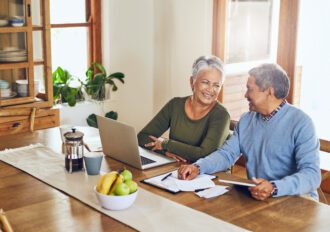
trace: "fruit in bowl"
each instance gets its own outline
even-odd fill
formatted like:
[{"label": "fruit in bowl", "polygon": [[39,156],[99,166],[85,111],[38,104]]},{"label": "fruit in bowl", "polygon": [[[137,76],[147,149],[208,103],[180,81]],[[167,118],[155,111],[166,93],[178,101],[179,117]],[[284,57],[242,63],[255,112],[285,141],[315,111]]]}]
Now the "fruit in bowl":
[{"label": "fruit in bowl", "polygon": [[138,187],[137,183],[132,180],[132,174],[129,170],[125,169],[125,170],[121,172],[113,171],[101,176],[97,184],[94,189],[99,202],[103,208],[114,210],[122,210],[127,208],[131,206],[134,202],[137,196],[138,192]]}]

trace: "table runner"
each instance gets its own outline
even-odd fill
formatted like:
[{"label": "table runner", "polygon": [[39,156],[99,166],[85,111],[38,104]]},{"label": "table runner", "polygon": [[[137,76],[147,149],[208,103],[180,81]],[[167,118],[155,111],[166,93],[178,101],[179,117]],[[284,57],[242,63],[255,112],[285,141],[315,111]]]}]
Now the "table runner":
[{"label": "table runner", "polygon": [[139,186],[139,192],[136,200],[130,208],[122,211],[112,211],[104,209],[99,205],[95,194],[93,188],[98,180],[99,176],[89,176],[83,172],[77,172],[70,174],[64,169],[64,155],[56,153],[50,149],[40,144],[36,144],[25,147],[5,150],[0,152],[0,160],[1,160],[21,170],[62,191],[88,205],[96,210],[140,231],[237,231],[246,231],[246,230],[201,212],[169,200],[143,189]]}]

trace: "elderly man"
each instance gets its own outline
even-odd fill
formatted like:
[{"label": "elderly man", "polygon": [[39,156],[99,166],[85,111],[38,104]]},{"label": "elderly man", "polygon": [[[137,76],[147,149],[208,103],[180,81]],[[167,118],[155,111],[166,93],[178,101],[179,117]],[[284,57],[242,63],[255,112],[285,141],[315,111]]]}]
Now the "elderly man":
[{"label": "elderly man", "polygon": [[200,173],[212,173],[227,170],[238,158],[242,154],[246,160],[247,177],[257,185],[249,188],[252,196],[258,200],[264,200],[272,196],[297,195],[303,195],[318,199],[316,188],[320,185],[321,180],[319,162],[319,141],[316,135],[312,120],[303,112],[288,103],[285,99],[287,97],[289,89],[289,80],[284,70],[276,64],[264,64],[250,70],[245,96],[249,103],[249,112],[243,115],[238,123],[232,136],[221,148],[204,158],[200,159],[194,164],[181,166],[179,170],[179,178],[188,180],[194,178]]}]

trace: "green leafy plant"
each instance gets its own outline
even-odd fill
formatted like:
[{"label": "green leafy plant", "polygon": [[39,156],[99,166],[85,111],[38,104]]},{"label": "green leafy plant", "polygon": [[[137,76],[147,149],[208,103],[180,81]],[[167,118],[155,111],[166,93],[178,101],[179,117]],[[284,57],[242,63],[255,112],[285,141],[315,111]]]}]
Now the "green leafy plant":
[{"label": "green leafy plant", "polygon": [[[95,114],[92,114],[88,116],[87,120],[87,124],[92,127],[98,128],[96,116]],[[117,120],[118,118],[118,113],[114,111],[110,111],[105,114],[105,117],[112,118],[110,119]]]},{"label": "green leafy plant", "polygon": [[[53,72],[52,76],[53,86],[53,92],[54,102],[57,103],[63,103],[67,102],[69,106],[73,106],[77,103],[76,102],[80,100],[84,100],[84,98],[81,89],[82,85],[79,79],[74,77],[66,70],[65,70],[60,67],[59,67]],[[80,84],[76,87],[71,86],[73,82],[78,83]]]},{"label": "green leafy plant", "polygon": [[93,62],[86,72],[86,82],[85,86],[87,94],[91,96],[92,99],[96,100],[101,101],[105,100],[106,95],[105,93],[106,88],[106,84],[110,84],[112,87],[112,91],[117,91],[118,88],[115,82],[115,78],[116,79],[122,83],[124,83],[124,79],[125,75],[123,73],[119,72],[113,73],[109,75],[108,76],[104,66],[98,63],[94,62]]}]

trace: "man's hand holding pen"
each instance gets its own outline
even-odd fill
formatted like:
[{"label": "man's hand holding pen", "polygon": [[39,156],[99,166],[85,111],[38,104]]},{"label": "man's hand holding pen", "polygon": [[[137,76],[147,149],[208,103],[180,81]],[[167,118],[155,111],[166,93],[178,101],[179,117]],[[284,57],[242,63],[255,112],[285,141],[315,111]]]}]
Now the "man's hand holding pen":
[{"label": "man's hand holding pen", "polygon": [[178,178],[184,180],[191,180],[198,176],[199,174],[199,170],[197,166],[195,165],[181,165],[179,169],[178,170]]}]

